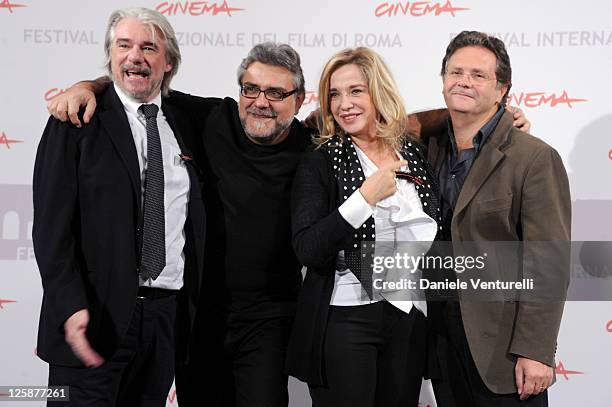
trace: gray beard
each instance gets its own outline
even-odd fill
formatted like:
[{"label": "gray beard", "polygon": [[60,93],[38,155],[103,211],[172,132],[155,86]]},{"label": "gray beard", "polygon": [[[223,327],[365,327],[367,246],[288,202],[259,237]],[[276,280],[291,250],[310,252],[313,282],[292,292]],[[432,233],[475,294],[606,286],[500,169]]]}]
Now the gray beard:
[{"label": "gray beard", "polygon": [[115,80],[114,76],[110,72],[110,77],[113,82],[129,97],[134,101],[140,103],[145,103],[150,101],[151,95],[156,94],[160,89],[163,78],[157,84],[153,84],[150,88],[142,92],[138,93],[131,92],[123,87],[119,82]]},{"label": "gray beard", "polygon": [[253,134],[247,131],[246,121],[244,117],[240,117],[240,121],[243,129],[248,138],[253,142],[257,144],[268,145],[275,144],[275,142],[283,132],[289,128],[293,119],[292,117],[287,123],[277,122],[276,126],[272,130],[267,133],[261,134]]}]

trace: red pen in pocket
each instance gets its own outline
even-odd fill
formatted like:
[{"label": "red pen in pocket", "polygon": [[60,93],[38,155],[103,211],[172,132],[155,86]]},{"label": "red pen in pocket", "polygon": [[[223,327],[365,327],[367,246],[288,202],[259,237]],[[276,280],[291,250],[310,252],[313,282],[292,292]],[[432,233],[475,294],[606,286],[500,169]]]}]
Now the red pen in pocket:
[{"label": "red pen in pocket", "polygon": [[396,174],[396,178],[401,179],[403,179],[418,185],[424,185],[424,183],[422,179],[407,172],[401,171],[396,171],[395,174]]}]

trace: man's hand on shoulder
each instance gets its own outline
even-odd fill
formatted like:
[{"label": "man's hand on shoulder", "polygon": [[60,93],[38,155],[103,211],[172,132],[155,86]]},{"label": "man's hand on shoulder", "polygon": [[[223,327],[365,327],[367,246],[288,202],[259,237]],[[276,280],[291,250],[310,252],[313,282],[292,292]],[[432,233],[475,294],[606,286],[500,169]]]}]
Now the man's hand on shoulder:
[{"label": "man's hand on shoulder", "polygon": [[75,355],[89,368],[96,368],[100,366],[104,363],[104,359],[92,348],[86,336],[86,331],[89,320],[89,314],[87,309],[81,309],[73,314],[64,322],[65,340],[70,346]]},{"label": "man's hand on shoulder", "polygon": [[82,81],[75,84],[69,88],[63,93],[50,100],[47,104],[47,109],[50,114],[57,119],[63,122],[68,120],[76,126],[81,128],[82,124],[78,116],[79,110],[84,106],[83,123],[88,124],[96,108],[96,99],[95,94],[102,92],[111,82],[108,77],[101,77],[91,81]]},{"label": "man's hand on shoulder", "polygon": [[513,126],[526,133],[529,133],[531,128],[531,123],[527,118],[524,112],[520,108],[513,106],[506,106],[506,109],[513,114],[514,119]]},{"label": "man's hand on shoulder", "polygon": [[49,113],[57,119],[63,122],[70,120],[75,126],[80,127],[82,125],[78,115],[81,106],[85,106],[85,111],[83,117],[84,123],[89,123],[96,106],[96,101],[95,94],[86,87],[76,84],[68,89],[65,93],[61,94],[50,100],[47,104],[47,109]]},{"label": "man's hand on shoulder", "polygon": [[533,395],[537,395],[552,385],[554,374],[554,369],[548,365],[532,359],[522,357],[518,357],[515,367],[515,378],[519,396],[522,401]]}]

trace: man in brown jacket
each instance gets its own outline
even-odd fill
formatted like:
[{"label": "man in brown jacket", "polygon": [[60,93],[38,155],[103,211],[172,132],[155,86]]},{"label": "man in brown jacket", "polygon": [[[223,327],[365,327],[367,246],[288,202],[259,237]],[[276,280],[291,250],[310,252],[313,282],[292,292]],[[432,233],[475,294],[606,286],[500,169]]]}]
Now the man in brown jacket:
[{"label": "man in brown jacket", "polygon": [[[436,332],[436,360],[440,376],[432,376],[438,406],[547,406],[547,389],[554,381],[554,356],[569,274],[570,207],[568,179],[560,157],[552,147],[512,126],[512,114],[504,108],[511,83],[510,61],[502,41],[483,33],[464,31],[455,37],[448,46],[442,65],[443,92],[450,116],[448,127],[438,136],[423,139],[428,145],[428,157],[438,177],[442,199],[444,240],[452,240],[455,257],[467,241],[474,248],[484,251],[506,244],[522,245],[523,255],[509,259],[521,275],[534,277],[535,292],[546,292],[548,283],[553,282],[555,293],[546,299],[532,293],[528,301],[525,296],[497,301],[485,301],[459,293],[459,301],[440,302],[431,308],[430,316]],[[487,275],[498,275],[504,271],[492,269],[503,263],[487,261]]]}]

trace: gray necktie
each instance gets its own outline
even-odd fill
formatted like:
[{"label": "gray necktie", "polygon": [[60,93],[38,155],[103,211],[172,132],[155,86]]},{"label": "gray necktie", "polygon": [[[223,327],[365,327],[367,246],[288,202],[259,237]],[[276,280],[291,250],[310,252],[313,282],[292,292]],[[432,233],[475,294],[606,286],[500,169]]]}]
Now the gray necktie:
[{"label": "gray necktie", "polygon": [[144,206],[144,215],[141,260],[141,276],[142,280],[156,279],[162,271],[166,263],[164,199],[164,173],[160,137],[156,120],[158,108],[155,104],[142,104],[139,109],[144,115],[146,119],[147,147],[147,167],[145,179]]}]

